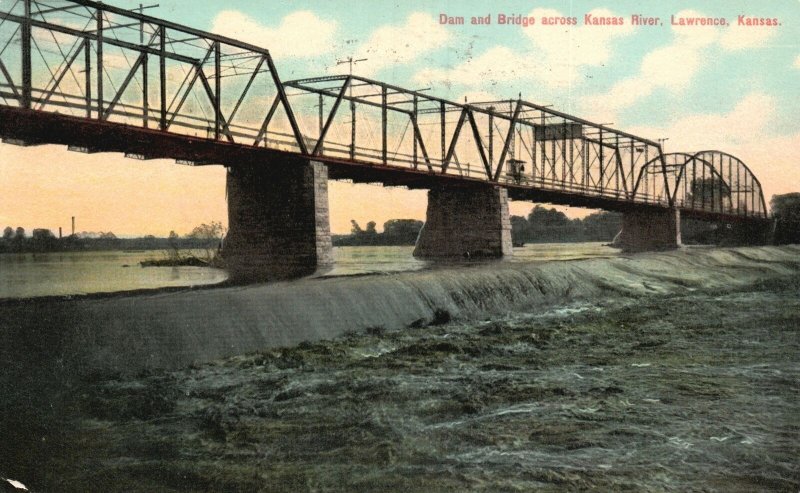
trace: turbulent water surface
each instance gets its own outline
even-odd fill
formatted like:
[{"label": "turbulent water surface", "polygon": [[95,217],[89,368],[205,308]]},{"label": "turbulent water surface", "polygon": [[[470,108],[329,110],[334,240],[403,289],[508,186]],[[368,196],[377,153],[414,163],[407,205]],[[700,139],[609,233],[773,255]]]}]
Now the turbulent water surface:
[{"label": "turbulent water surface", "polygon": [[[759,248],[703,256],[704,269],[726,264],[706,287],[673,255],[652,266],[647,283],[623,276],[624,268],[641,271],[649,264],[616,262],[607,295],[582,297],[562,304],[552,302],[478,320],[452,320],[445,310],[396,332],[377,327],[330,340],[265,350],[176,371],[153,371],[134,377],[97,376],[70,383],[44,381],[4,417],[1,474],[24,482],[36,491],[185,492],[193,491],[342,492],[367,491],[443,492],[448,491],[520,492],[539,491],[797,491],[800,486],[800,401],[800,274],[800,248],[775,252]],[[602,264],[593,263],[585,271],[602,271]]]}]

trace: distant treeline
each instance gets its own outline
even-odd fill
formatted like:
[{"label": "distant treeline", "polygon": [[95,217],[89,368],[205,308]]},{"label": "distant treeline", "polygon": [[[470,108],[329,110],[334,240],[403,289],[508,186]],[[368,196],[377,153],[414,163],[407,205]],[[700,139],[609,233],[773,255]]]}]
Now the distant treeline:
[{"label": "distant treeline", "polygon": [[29,236],[22,227],[15,228],[6,227],[0,240],[0,253],[31,253],[87,251],[130,250],[149,250],[216,249],[220,242],[222,229],[220,223],[211,223],[211,225],[204,224],[196,228],[188,235],[181,237],[173,231],[168,238],[161,238],[150,235],[138,238],[118,238],[113,232],[83,232],[61,238],[56,237],[50,229],[34,229]]},{"label": "distant treeline", "polygon": [[540,205],[536,205],[527,217],[517,216],[511,216],[512,230],[512,239],[515,245],[526,243],[590,242],[610,242],[620,230],[622,223],[621,214],[610,212],[595,212],[582,219],[570,219],[564,213],[552,208],[548,209]]},{"label": "distant treeline", "polygon": [[420,230],[423,225],[422,221],[411,219],[393,219],[384,223],[384,232],[378,233],[376,229],[376,224],[373,220],[366,224],[366,229],[362,229],[360,225],[354,220],[351,220],[352,227],[350,235],[333,235],[333,242],[334,246],[387,246],[414,245]]},{"label": "distant treeline", "polygon": [[[621,216],[615,213],[601,212],[592,214],[583,219],[569,219],[565,214],[554,209],[548,209],[537,205],[527,217],[512,216],[512,237],[515,244],[529,243],[601,241],[611,241],[621,228]],[[370,221],[363,229],[355,220],[351,221],[352,226],[350,235],[333,235],[333,246],[396,245],[414,245],[420,230],[424,223],[418,220],[408,219],[394,219],[384,223],[384,233],[377,233],[375,221]]]}]

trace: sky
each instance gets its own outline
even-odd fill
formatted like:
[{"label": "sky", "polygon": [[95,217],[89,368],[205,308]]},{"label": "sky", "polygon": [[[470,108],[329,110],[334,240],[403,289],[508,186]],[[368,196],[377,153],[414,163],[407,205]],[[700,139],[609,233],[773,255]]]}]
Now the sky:
[{"label": "sky", "polygon": [[[269,48],[282,80],[345,73],[349,68],[336,62],[344,58],[367,59],[354,65],[353,73],[461,102],[519,97],[652,139],[665,139],[665,152],[723,150],[743,159],[761,181],[767,202],[771,196],[800,190],[800,0],[660,2],[601,1],[499,1],[490,3],[473,1],[284,1],[158,0],[148,14]],[[56,146],[23,148],[0,143],[0,225],[68,230],[71,215],[77,217],[77,231],[112,231],[121,236],[187,233],[200,222],[226,221],[225,170],[220,166],[188,167],[167,160],[137,161],[112,154],[81,155]],[[381,224],[391,218],[425,218],[426,192],[333,182],[329,186],[331,229],[336,234],[350,231],[350,219]],[[672,18],[725,18],[725,26],[673,26]],[[536,18],[533,26],[498,24],[500,14]],[[586,25],[585,14],[595,18],[622,17],[623,25]],[[542,18],[574,18],[574,25],[542,25]],[[534,204],[514,201],[511,214],[527,214]],[[776,25],[738,26],[739,15]],[[657,18],[654,25],[632,25],[632,15]],[[129,9],[138,6],[139,1],[109,0],[105,3]],[[441,24],[443,17],[464,17],[464,25]],[[491,24],[471,25],[471,17],[491,18]],[[587,210],[560,208],[572,216],[586,215]],[[0,0],[2,8],[12,0]]]}]

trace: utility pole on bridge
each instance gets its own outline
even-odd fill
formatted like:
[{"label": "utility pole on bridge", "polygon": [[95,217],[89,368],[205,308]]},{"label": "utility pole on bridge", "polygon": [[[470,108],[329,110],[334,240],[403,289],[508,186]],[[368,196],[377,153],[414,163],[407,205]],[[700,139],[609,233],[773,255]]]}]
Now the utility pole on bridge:
[{"label": "utility pole on bridge", "polygon": [[[351,116],[351,134],[350,155],[350,159],[355,159],[356,128],[355,103],[352,97],[352,81],[349,88]],[[349,64],[349,75],[352,76],[353,70],[353,65],[359,62],[366,61],[368,58],[354,59],[351,55],[347,59],[337,60],[336,65]]]}]

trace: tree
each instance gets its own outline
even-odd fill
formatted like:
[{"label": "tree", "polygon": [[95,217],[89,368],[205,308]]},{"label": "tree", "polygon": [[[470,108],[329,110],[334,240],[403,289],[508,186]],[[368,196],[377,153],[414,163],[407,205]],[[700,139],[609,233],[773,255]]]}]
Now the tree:
[{"label": "tree", "polygon": [[395,238],[410,238],[413,242],[417,237],[423,225],[423,221],[412,219],[392,219],[384,223],[383,228],[385,236]]},{"label": "tree", "polygon": [[601,211],[593,213],[585,217],[581,222],[584,233],[584,239],[594,241],[611,241],[622,228],[622,215],[618,213]]},{"label": "tree", "polygon": [[189,233],[188,238],[196,239],[221,240],[224,235],[225,229],[220,221],[213,221],[210,223],[203,223],[195,228]]},{"label": "tree", "polygon": [[33,230],[32,235],[32,240],[37,241],[42,241],[50,239],[55,239],[55,236],[51,230],[47,229],[40,229],[38,228]]},{"label": "tree", "polygon": [[14,236],[14,230],[12,227],[8,226],[4,229],[3,234],[3,239],[6,240],[11,240]]},{"label": "tree", "polygon": [[723,204],[729,204],[731,192],[728,184],[723,181],[720,177],[713,176],[704,178],[695,178],[690,185],[690,190],[686,197],[686,202],[692,206],[715,211],[723,211]]},{"label": "tree", "polygon": [[57,240],[54,234],[48,229],[37,228],[32,231],[30,245],[35,252],[43,252],[55,250],[57,246]]},{"label": "tree", "polygon": [[512,240],[513,244],[518,245],[524,244],[525,241],[528,240],[529,230],[529,225],[527,219],[522,216],[510,216]]},{"label": "tree", "polygon": [[781,195],[773,195],[770,201],[770,206],[774,217],[779,219],[788,220],[800,221],[800,193],[795,192]]},{"label": "tree", "polygon": [[375,221],[371,221],[367,223],[367,227],[365,233],[369,235],[375,235],[377,234],[376,227],[376,223]]},{"label": "tree", "polygon": [[351,220],[351,234],[355,235],[359,234],[364,232],[363,231],[359,224],[358,224],[356,220],[352,219]]},{"label": "tree", "polygon": [[24,239],[26,236],[25,229],[22,227],[17,227],[16,229],[15,238],[20,239]]},{"label": "tree", "polygon": [[791,193],[780,195],[774,195],[770,202],[771,209],[775,220],[775,231],[774,242],[777,244],[800,243],[800,193]]},{"label": "tree", "polygon": [[225,229],[221,222],[217,221],[213,221],[209,223],[203,223],[192,230],[188,237],[192,239],[201,240],[205,243],[205,256],[204,260],[208,263],[213,263],[215,256],[218,251],[225,233]]},{"label": "tree", "polygon": [[566,226],[570,224],[569,218],[562,212],[558,211],[554,208],[548,209],[540,205],[536,205],[527,218],[531,227],[536,228],[548,228],[562,226]]},{"label": "tree", "polygon": [[424,223],[422,221],[413,219],[393,219],[384,223],[382,236],[383,238],[382,244],[391,245],[405,245],[414,244]]}]

